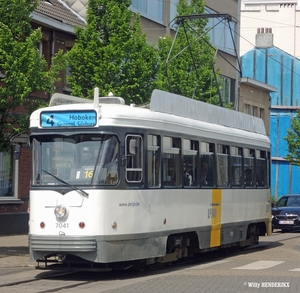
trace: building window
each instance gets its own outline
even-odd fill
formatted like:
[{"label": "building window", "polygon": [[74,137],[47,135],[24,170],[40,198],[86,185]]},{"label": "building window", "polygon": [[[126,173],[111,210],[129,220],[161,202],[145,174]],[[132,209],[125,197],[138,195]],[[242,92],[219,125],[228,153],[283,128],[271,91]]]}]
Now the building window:
[{"label": "building window", "polygon": [[234,92],[233,88],[234,86],[235,81],[232,79],[228,77],[220,75],[219,80],[219,86],[221,98],[224,104],[227,105],[232,101],[234,100],[234,97],[232,96]]},{"label": "building window", "polygon": [[256,117],[257,117],[257,107],[253,106],[252,109],[252,115]]},{"label": "building window", "polygon": [[12,154],[8,152],[0,152],[0,197],[4,197],[11,196],[13,195],[12,188]]},{"label": "building window", "polygon": [[140,13],[147,14],[147,0],[132,0],[132,8],[133,8],[139,11]]},{"label": "building window", "polygon": [[250,114],[250,105],[246,104],[244,104],[244,113],[246,114]]},{"label": "building window", "polygon": [[140,13],[142,16],[150,19],[157,22],[162,23],[164,22],[164,1],[160,0],[132,0],[132,6],[131,4],[132,11],[136,11]]},{"label": "building window", "polygon": [[261,108],[260,109],[259,117],[264,120],[264,110],[265,109]]},{"label": "building window", "polygon": [[[235,23],[230,21],[230,28],[227,20],[220,21],[223,19],[219,18],[210,18],[208,21],[207,27],[210,28],[214,27],[215,28],[211,30],[208,32],[211,41],[214,46],[223,51],[234,56],[236,56],[236,54],[234,48],[234,40],[232,40],[232,35],[234,38],[234,32],[236,31],[236,27]],[[217,12],[207,7],[205,7],[205,13],[210,14],[216,14]]]},{"label": "building window", "polygon": [[177,14],[177,5],[179,0],[173,0],[175,1],[171,1],[170,4],[170,21],[171,23],[172,21],[171,26],[174,25],[174,22],[172,22],[176,16]]}]

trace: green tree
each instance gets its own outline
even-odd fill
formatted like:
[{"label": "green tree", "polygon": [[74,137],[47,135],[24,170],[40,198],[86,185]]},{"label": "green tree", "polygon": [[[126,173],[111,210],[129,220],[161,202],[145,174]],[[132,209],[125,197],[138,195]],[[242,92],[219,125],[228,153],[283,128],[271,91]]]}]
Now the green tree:
[{"label": "green tree", "polygon": [[71,75],[68,81],[73,95],[84,97],[92,97],[94,87],[99,87],[99,92],[100,96],[105,96],[112,91],[114,95],[123,97],[127,103],[133,103],[140,104],[148,102],[154,88],[156,88],[156,78],[159,66],[157,50],[146,42],[146,35],[142,32],[140,22],[140,16],[132,13],[129,8],[131,0],[89,0],[87,15],[87,25],[85,29],[79,28],[76,31],[77,39],[73,47],[68,54],[68,58],[71,71]]},{"label": "green tree", "polygon": [[10,145],[10,139],[15,135],[23,132],[27,130],[29,125],[29,114],[40,105],[37,99],[30,98],[30,94],[37,91],[49,92],[53,92],[54,88],[53,84],[57,77],[59,72],[65,65],[62,52],[58,53],[53,60],[51,68],[49,70],[45,60],[40,54],[37,45],[42,36],[40,29],[33,30],[30,24],[31,19],[30,15],[38,5],[38,0],[11,0],[7,1],[0,1],[0,71],[2,78],[0,81],[0,151],[7,151]]},{"label": "green tree", "polygon": [[[212,69],[214,62],[214,56],[215,52],[209,44],[209,37],[204,34],[207,20],[199,18],[195,18],[187,21],[187,25],[175,25],[175,28],[179,29],[176,39],[171,50],[173,39],[167,35],[159,40],[159,50],[161,61],[161,69],[159,79],[160,83],[159,86],[162,90],[171,91],[174,93],[214,104],[219,104],[219,99],[217,95],[217,90],[215,82],[215,78]],[[205,5],[203,1],[199,0],[191,0],[189,5],[186,0],[179,0],[177,7],[177,16],[182,16],[196,14],[203,14]]]},{"label": "green tree", "polygon": [[298,110],[296,115],[292,120],[291,124],[291,128],[287,130],[287,137],[286,135],[285,139],[287,142],[288,149],[288,153],[286,156],[286,158],[289,162],[298,166],[300,166],[300,110],[299,112]]}]

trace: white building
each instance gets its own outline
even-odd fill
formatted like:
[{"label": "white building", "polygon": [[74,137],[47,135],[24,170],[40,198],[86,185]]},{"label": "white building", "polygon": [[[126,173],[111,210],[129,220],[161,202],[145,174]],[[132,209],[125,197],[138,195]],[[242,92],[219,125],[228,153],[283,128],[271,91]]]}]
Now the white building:
[{"label": "white building", "polygon": [[260,29],[260,33],[270,32],[270,28],[274,38],[273,42],[275,46],[295,57],[300,59],[300,0],[241,0],[241,25],[240,32],[241,36],[240,39],[240,56],[255,47],[257,30]]}]

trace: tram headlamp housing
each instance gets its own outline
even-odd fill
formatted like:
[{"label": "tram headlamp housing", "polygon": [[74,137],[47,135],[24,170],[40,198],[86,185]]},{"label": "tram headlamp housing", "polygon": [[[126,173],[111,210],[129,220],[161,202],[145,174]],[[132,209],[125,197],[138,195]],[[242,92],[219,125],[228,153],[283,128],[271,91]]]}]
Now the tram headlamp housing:
[{"label": "tram headlamp housing", "polygon": [[67,214],[67,208],[63,205],[57,205],[54,210],[55,216],[58,218],[62,218],[66,216]]}]

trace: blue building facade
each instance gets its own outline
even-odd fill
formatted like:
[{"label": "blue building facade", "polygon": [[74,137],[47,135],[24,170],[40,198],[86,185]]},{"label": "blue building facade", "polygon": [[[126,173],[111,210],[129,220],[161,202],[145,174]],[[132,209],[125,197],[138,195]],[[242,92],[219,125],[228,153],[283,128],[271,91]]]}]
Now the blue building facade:
[{"label": "blue building facade", "polygon": [[245,54],[241,57],[242,69],[243,77],[249,77],[277,88],[277,92],[270,93],[271,100],[270,103],[270,129],[271,151],[272,160],[271,167],[271,194],[273,198],[278,199],[283,195],[289,193],[300,193],[300,167],[288,163],[285,158],[288,152],[287,143],[285,139],[287,132],[291,125],[291,121],[296,114],[296,110],[300,110],[300,60],[290,55],[276,47],[273,46],[268,48],[255,48]]}]

